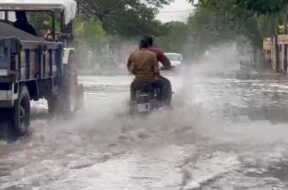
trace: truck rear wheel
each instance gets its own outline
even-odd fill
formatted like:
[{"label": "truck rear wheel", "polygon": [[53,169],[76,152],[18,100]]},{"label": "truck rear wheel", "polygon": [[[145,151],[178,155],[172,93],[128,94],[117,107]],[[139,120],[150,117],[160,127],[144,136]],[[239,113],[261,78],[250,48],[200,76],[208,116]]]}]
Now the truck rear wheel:
[{"label": "truck rear wheel", "polygon": [[76,109],[77,111],[83,108],[84,104],[84,87],[81,83],[81,85],[78,85],[77,92],[77,98]]},{"label": "truck rear wheel", "polygon": [[56,115],[59,108],[59,106],[57,106],[59,102],[57,102],[56,97],[50,97],[47,99],[48,107],[48,113],[53,117]]},{"label": "truck rear wheel", "polygon": [[20,88],[19,96],[18,100],[15,101],[14,106],[12,110],[12,125],[14,133],[18,136],[22,136],[26,134],[28,130],[28,128],[30,124],[30,97],[29,92],[26,86],[23,86],[21,87]]},{"label": "truck rear wheel", "polygon": [[73,115],[75,111],[71,105],[69,100],[64,94],[60,94],[59,96],[47,99],[48,103],[48,110],[49,114],[53,117],[60,117],[69,118]]},{"label": "truck rear wheel", "polygon": [[61,95],[62,109],[65,115],[71,116],[72,115],[77,111],[82,108],[84,99],[84,89],[83,85],[78,85],[77,66],[76,64],[77,60],[76,55],[74,51],[71,51],[69,55],[69,59],[68,64],[64,65],[64,71]]},{"label": "truck rear wheel", "polygon": [[77,74],[76,76],[74,69],[73,71],[73,66],[72,64],[68,64],[64,66],[64,73],[62,90],[58,99],[61,105],[61,110],[64,115],[69,117],[73,115],[76,111],[77,103]]},{"label": "truck rear wheel", "polygon": [[48,96],[47,98],[48,102],[48,106],[50,115],[55,116],[64,116],[65,118],[69,118],[74,115],[74,113],[82,108],[84,99],[84,89],[83,85],[79,85],[78,82],[76,59],[76,56],[74,51],[70,51],[68,61],[68,63],[63,65],[63,75],[61,79],[61,84],[57,94]]}]

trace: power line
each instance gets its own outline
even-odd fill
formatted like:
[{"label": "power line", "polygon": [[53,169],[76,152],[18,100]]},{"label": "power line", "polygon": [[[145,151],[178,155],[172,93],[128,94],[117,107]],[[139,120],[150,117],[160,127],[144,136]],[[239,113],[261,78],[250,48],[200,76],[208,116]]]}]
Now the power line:
[{"label": "power line", "polygon": [[188,10],[184,10],[170,11],[160,11],[159,14],[164,13],[176,13],[187,12],[191,12],[194,10],[192,9],[186,9]]}]

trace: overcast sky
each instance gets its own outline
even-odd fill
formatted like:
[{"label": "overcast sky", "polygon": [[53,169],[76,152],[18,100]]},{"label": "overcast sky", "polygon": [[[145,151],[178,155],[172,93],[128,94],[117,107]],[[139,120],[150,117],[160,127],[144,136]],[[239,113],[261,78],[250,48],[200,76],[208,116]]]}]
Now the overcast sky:
[{"label": "overcast sky", "polygon": [[176,21],[174,20],[181,21],[186,21],[193,8],[193,6],[185,0],[176,0],[168,6],[165,6],[162,10],[161,8],[160,13],[157,17],[157,18],[163,22]]}]

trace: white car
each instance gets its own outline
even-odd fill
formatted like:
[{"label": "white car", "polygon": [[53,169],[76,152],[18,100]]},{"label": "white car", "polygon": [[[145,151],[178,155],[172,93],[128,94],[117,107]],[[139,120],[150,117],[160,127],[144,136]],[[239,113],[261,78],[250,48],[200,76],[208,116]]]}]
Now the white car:
[{"label": "white car", "polygon": [[171,63],[172,66],[178,68],[176,67],[180,67],[182,64],[183,58],[182,54],[176,53],[165,53],[165,54],[169,59]]}]

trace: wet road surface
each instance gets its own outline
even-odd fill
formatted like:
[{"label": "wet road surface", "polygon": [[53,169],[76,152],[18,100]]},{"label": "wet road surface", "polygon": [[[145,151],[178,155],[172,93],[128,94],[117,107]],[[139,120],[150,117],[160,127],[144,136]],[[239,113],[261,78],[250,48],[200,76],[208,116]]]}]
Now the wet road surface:
[{"label": "wet road surface", "polygon": [[130,76],[92,76],[80,77],[85,86],[85,107],[72,121],[63,121],[48,119],[45,101],[33,103],[33,118],[30,135],[13,143],[8,144],[3,141],[0,145],[0,190],[73,190],[77,189],[90,190],[180,190],[203,189],[288,189],[288,116],[288,81],[284,77],[272,75],[256,75],[197,76],[183,77],[171,74],[167,77],[172,81],[175,93],[172,110],[160,110],[146,117],[138,117],[127,114]]}]

